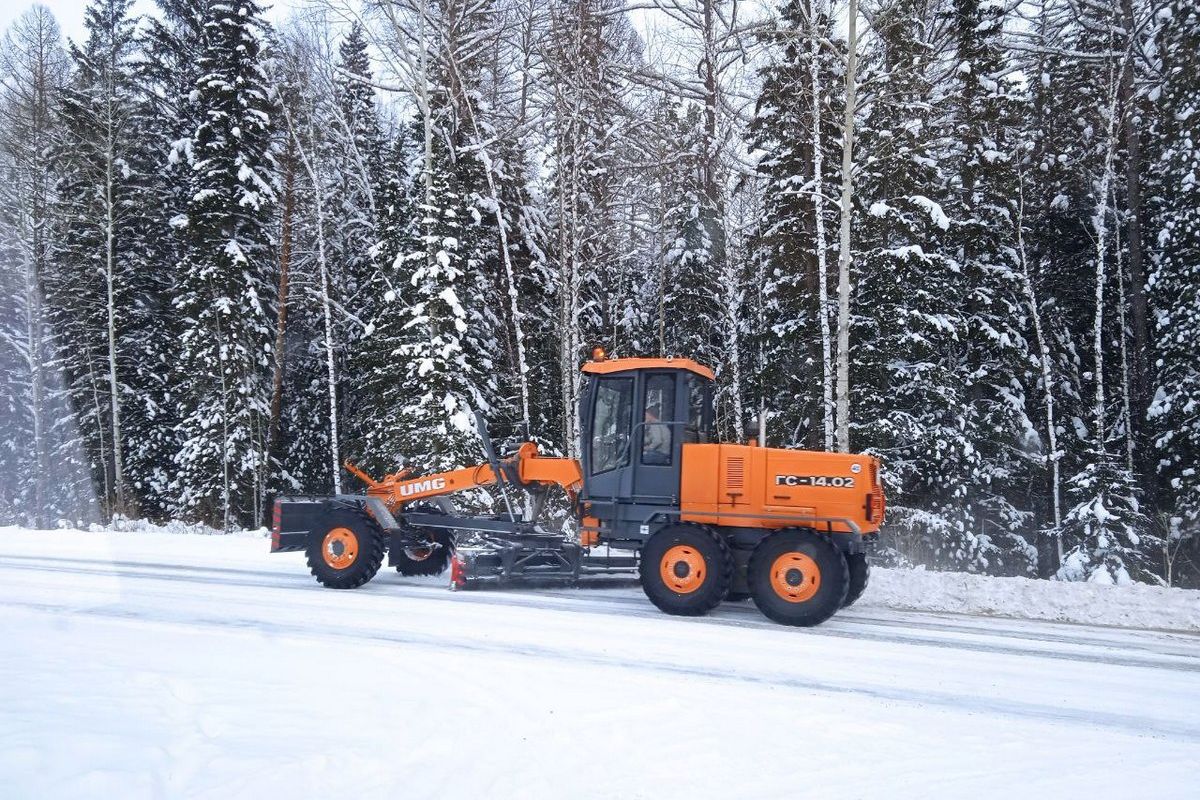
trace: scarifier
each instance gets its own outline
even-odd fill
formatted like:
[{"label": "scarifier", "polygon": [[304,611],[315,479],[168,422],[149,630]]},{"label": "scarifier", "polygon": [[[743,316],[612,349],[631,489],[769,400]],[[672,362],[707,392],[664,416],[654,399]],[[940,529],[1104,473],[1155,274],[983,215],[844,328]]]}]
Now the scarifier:
[{"label": "scarifier", "polygon": [[[543,457],[534,442],[512,440],[497,455],[482,417],[475,415],[486,463],[438,474],[416,475],[406,469],[376,481],[348,462],[347,468],[367,484],[366,495],[280,497],[274,504],[272,552],[305,551],[312,574],[326,587],[343,589],[361,587],[379,571],[385,559],[403,575],[434,575],[450,567],[452,589],[513,582],[574,582],[587,576],[638,574],[648,600],[669,615],[702,615],[723,602],[751,599],[766,616],[782,624],[806,626],[819,624],[860,597],[870,574],[864,546],[877,537],[885,506],[878,461],[871,456],[767,448],[761,420],[743,443],[713,443],[713,372],[690,359],[607,358],[599,347],[582,369],[588,379],[580,399],[580,459]],[[456,514],[452,494],[485,486],[497,487],[506,513],[488,517]],[[565,492],[577,524],[574,535],[545,529],[538,523],[555,489]],[[470,532],[471,546],[456,547],[456,538]]]}]

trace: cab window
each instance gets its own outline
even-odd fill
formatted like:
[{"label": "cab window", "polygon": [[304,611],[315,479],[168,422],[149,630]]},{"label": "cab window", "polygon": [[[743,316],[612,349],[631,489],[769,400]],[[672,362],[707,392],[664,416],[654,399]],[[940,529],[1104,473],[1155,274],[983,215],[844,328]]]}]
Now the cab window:
[{"label": "cab window", "polygon": [[666,466],[672,463],[673,430],[670,424],[675,418],[675,376],[668,374],[650,375],[646,381],[641,460],[643,464]]},{"label": "cab window", "polygon": [[629,464],[629,442],[633,402],[633,378],[600,378],[597,385],[592,428],[591,449],[592,474],[604,472]]},{"label": "cab window", "polygon": [[692,375],[688,379],[688,416],[684,432],[684,441],[688,443],[707,443],[710,438],[708,429],[711,417],[708,411],[711,401],[711,382],[701,377]]}]

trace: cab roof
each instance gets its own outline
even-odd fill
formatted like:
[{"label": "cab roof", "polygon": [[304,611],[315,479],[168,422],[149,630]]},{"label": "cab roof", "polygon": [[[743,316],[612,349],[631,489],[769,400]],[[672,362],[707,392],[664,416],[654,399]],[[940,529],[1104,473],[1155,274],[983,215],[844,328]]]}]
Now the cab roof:
[{"label": "cab roof", "polygon": [[582,372],[590,374],[606,374],[645,369],[678,369],[687,370],[711,380],[715,379],[713,370],[690,359],[682,358],[614,358],[612,359],[594,360],[586,362],[582,367]]}]

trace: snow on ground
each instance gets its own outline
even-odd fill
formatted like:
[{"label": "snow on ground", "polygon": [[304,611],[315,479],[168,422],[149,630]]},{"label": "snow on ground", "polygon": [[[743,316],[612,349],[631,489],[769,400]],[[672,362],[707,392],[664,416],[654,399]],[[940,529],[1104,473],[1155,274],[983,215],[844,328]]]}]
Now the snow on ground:
[{"label": "snow on ground", "polygon": [[1022,578],[999,578],[979,575],[911,570],[873,569],[867,592],[861,602],[865,606],[922,611],[962,613],[1140,628],[1200,631],[1200,591],[1136,584],[1121,586],[1076,582],[1070,583]]},{"label": "snow on ground", "polygon": [[[886,609],[882,601],[949,603],[956,593],[978,593],[971,581],[952,590],[878,571],[865,601],[816,629],[791,629],[769,623],[748,603],[727,604],[706,619],[667,618],[648,605],[637,588],[447,592],[441,581],[407,579],[387,572],[357,592],[334,592],[315,585],[298,554],[270,555],[263,539],[150,533],[33,532],[0,528],[0,772],[4,798],[521,797],[1006,797],[1116,797],[1120,796],[1193,797],[1200,751],[1200,635]],[[1036,600],[1009,603],[993,598],[983,610],[1009,614]],[[1150,614],[1156,595],[1146,594],[1142,613]],[[1161,620],[1123,616],[1161,629]]]}]

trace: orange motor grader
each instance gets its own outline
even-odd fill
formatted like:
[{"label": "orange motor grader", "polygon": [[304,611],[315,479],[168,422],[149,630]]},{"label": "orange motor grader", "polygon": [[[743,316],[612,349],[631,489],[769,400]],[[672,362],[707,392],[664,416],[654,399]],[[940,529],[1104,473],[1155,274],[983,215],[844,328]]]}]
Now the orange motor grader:
[{"label": "orange motor grader", "polygon": [[[885,506],[878,461],[871,456],[765,448],[762,433],[742,443],[713,442],[713,372],[690,359],[606,358],[599,348],[582,368],[587,380],[580,402],[580,459],[544,457],[533,442],[511,442],[497,455],[481,417],[476,416],[486,463],[438,474],[416,475],[404,470],[377,481],[346,464],[368,487],[365,495],[278,498],[274,507],[272,552],[305,550],[311,572],[323,586],[346,589],[361,586],[376,574],[385,559],[403,575],[437,574],[450,567],[452,588],[516,581],[575,581],[583,577],[637,572],[648,600],[668,614],[702,615],[725,601],[752,599],[765,616],[783,624],[817,625],[861,596],[870,572],[863,546],[877,536]],[[456,515],[450,495],[484,486],[498,487],[506,512],[490,517]],[[577,521],[577,536],[548,530],[538,524],[551,489],[565,492]],[[458,536],[471,538],[471,546],[455,547]]]}]

